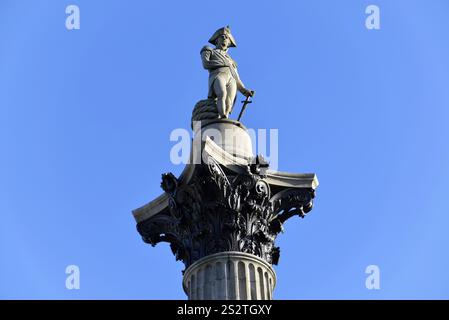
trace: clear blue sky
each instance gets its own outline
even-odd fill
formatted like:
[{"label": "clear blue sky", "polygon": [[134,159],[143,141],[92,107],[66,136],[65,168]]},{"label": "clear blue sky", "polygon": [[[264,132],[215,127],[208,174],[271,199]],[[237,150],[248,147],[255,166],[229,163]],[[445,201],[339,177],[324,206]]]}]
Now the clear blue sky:
[{"label": "clear blue sky", "polygon": [[[192,106],[207,94],[207,72],[201,68],[199,50],[217,28],[230,24],[239,46],[230,51],[247,86],[258,91],[244,122],[250,128],[279,128],[279,170],[317,173],[320,183],[314,210],[304,219],[291,219],[277,242],[282,249],[275,295],[276,299],[340,299],[449,298],[449,21],[447,17],[449,2],[445,0],[417,1],[392,0],[358,1],[226,1],[225,7],[213,1],[38,1],[0,0],[0,298],[117,299],[185,299],[181,285],[183,264],[175,261],[166,243],[153,248],[140,240],[131,211],[160,195],[160,174],[169,170],[178,175],[183,169],[170,163],[170,132],[177,127],[189,129]],[[81,30],[69,31],[65,28],[65,6],[76,3],[81,11]],[[381,30],[365,29],[365,7],[371,3],[381,7]],[[65,289],[65,267],[71,264],[81,267],[81,290]],[[381,271],[381,290],[365,289],[365,266],[377,264]]]}]

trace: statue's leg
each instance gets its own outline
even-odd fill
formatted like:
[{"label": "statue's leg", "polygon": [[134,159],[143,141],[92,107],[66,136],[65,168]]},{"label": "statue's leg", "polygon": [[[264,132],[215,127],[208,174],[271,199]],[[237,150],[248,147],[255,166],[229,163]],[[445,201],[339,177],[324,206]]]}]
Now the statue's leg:
[{"label": "statue's leg", "polygon": [[221,117],[226,117],[225,109],[226,107],[226,95],[227,97],[226,80],[227,80],[224,74],[219,74],[214,81],[213,86],[215,94],[217,97],[217,106],[218,112]]},{"label": "statue's leg", "polygon": [[231,76],[227,86],[226,108],[225,114],[228,115],[230,114],[232,110],[234,105],[237,92],[237,85],[235,80]]}]

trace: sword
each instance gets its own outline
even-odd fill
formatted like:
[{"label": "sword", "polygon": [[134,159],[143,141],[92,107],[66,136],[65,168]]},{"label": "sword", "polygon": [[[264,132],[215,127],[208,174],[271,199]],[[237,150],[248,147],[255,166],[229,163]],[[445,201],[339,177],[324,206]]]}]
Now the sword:
[{"label": "sword", "polygon": [[249,103],[253,103],[251,102],[253,101],[249,100],[250,96],[247,96],[246,99],[247,100],[241,101],[243,104],[241,111],[238,117],[237,121],[241,121],[240,120],[246,108]]}]

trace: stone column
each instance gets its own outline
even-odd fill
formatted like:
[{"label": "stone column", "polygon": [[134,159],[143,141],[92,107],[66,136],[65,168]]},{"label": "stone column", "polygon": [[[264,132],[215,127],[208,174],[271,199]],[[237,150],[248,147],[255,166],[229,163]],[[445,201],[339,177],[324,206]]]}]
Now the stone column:
[{"label": "stone column", "polygon": [[251,254],[234,251],[213,254],[203,258],[192,264],[185,272],[183,279],[183,287],[190,301],[191,300],[271,300],[276,282],[276,276],[274,270],[267,262],[256,256]]}]

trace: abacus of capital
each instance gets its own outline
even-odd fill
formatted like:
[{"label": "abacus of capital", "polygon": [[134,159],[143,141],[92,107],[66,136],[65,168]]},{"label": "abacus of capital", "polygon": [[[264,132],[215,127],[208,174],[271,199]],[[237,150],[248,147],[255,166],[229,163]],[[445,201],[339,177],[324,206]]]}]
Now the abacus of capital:
[{"label": "abacus of capital", "polygon": [[225,300],[272,300],[277,276],[271,266],[278,263],[281,249],[275,245],[276,236],[282,231],[285,221],[294,216],[304,217],[312,208],[318,181],[315,174],[301,174],[272,171],[263,156],[253,154],[251,138],[242,122],[229,119],[234,106],[237,90],[246,96],[239,119],[255,92],[246,88],[239,77],[236,64],[228,54],[229,47],[236,47],[236,42],[227,26],[216,31],[209,41],[215,48],[206,46],[201,51],[202,66],[209,71],[209,97],[196,103],[192,113],[192,127],[194,132],[190,160],[179,177],[167,172],[162,175],[161,189],[165,192],[151,202],[133,211],[139,233],[144,241],[154,246],[160,242],[168,242],[175,257],[184,263],[183,288],[189,299],[194,300],[220,299]]}]

